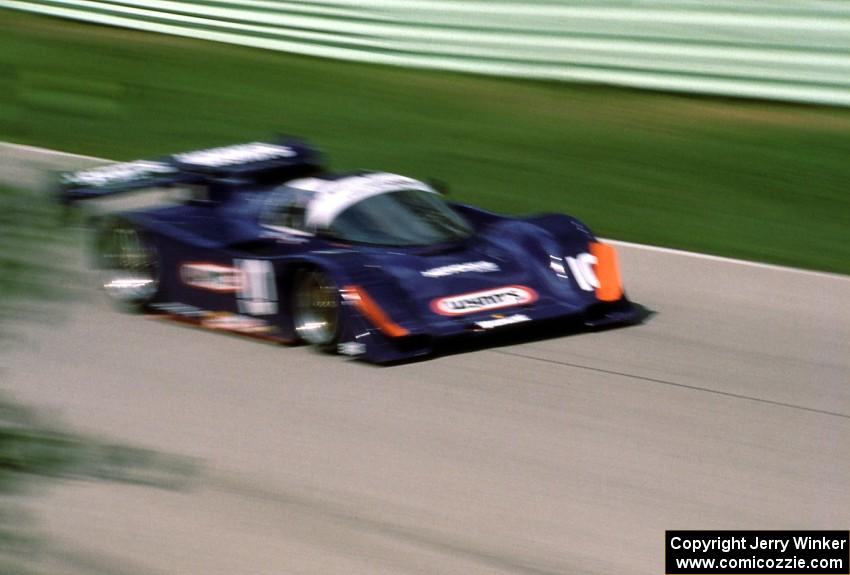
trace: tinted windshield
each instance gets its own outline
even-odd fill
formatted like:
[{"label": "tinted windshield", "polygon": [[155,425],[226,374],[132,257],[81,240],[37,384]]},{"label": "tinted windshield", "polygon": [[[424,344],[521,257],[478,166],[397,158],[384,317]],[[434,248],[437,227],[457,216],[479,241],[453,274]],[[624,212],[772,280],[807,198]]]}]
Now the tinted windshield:
[{"label": "tinted windshield", "polygon": [[471,229],[464,219],[450,208],[438,194],[421,190],[400,190],[370,197],[353,205],[341,213],[331,224],[328,230],[333,236],[350,241],[373,244],[399,246],[429,245],[457,241],[470,235]]}]

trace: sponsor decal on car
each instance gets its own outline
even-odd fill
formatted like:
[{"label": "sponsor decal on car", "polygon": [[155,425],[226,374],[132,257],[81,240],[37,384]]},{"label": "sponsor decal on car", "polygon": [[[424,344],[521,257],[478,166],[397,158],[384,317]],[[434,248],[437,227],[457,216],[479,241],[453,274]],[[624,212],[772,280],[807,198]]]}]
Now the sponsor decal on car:
[{"label": "sponsor decal on car", "polygon": [[311,240],[311,234],[297,230],[288,229],[281,227],[273,226],[269,226],[270,230],[262,232],[261,237],[274,240],[278,243],[285,244],[303,244]]},{"label": "sponsor decal on car", "polygon": [[341,355],[352,356],[356,356],[364,354],[366,351],[366,344],[354,341],[350,341],[346,342],[338,343],[337,350]]},{"label": "sponsor decal on car", "polygon": [[201,326],[210,329],[241,332],[246,333],[266,333],[272,330],[268,322],[253,317],[227,312],[208,312],[201,321]]},{"label": "sponsor decal on car", "polygon": [[449,316],[455,316],[515,306],[531,304],[536,301],[538,296],[534,290],[525,286],[511,285],[502,287],[439,298],[431,301],[431,309],[436,313]]},{"label": "sponsor decal on car", "polygon": [[206,167],[224,167],[242,163],[266,161],[278,158],[290,158],[298,155],[291,147],[266,143],[257,142],[245,144],[234,145],[177,154],[172,157],[180,163]]},{"label": "sponsor decal on car", "polygon": [[180,276],[184,284],[200,289],[218,292],[231,293],[240,292],[243,288],[243,271],[239,268],[204,262],[190,262],[180,265]]},{"label": "sponsor decal on car", "polygon": [[470,262],[448,265],[424,270],[420,272],[422,276],[430,278],[439,278],[462,273],[484,273],[500,271],[499,266],[493,262],[485,261],[479,261],[475,262]]},{"label": "sponsor decal on car", "polygon": [[146,178],[162,174],[172,174],[178,172],[175,168],[164,163],[144,160],[139,160],[133,162],[117,163],[81,171],[63,176],[62,183],[67,185],[90,186],[95,187],[106,186],[114,183]]},{"label": "sponsor decal on car", "polygon": [[277,327],[271,323],[257,318],[227,311],[212,311],[177,302],[152,303],[151,308],[166,315],[166,317],[186,322],[199,327],[212,330],[234,332],[264,339],[271,339],[275,341],[288,341],[280,338]]},{"label": "sponsor decal on car", "polygon": [[267,260],[238,259],[233,261],[240,271],[243,281],[237,294],[238,311],[252,315],[272,315],[278,312],[277,291],[275,280],[274,268],[271,262]]},{"label": "sponsor decal on car", "polygon": [[531,318],[524,314],[515,314],[508,316],[494,316],[494,319],[475,322],[476,327],[487,330],[509,325],[526,322],[531,320]]},{"label": "sponsor decal on car", "polygon": [[193,319],[203,318],[207,313],[206,311],[194,306],[177,302],[164,302],[162,303],[155,303],[151,304],[151,308],[161,312],[173,315]]}]

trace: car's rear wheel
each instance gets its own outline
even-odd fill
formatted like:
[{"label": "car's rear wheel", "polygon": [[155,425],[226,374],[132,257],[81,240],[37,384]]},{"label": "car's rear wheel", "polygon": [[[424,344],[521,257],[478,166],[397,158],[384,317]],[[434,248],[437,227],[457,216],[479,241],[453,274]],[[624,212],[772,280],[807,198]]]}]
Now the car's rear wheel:
[{"label": "car's rear wheel", "polygon": [[325,350],[333,350],[333,346],[337,342],[340,325],[340,297],[338,288],[330,278],[323,272],[317,269],[305,269],[297,272],[293,286],[293,316],[295,332],[300,339],[307,343],[321,348]]},{"label": "car's rear wheel", "polygon": [[108,220],[100,224],[95,237],[95,251],[98,267],[101,271],[102,287],[113,302],[122,307],[133,310],[141,309],[153,299],[159,287],[159,272],[155,248],[132,224],[119,220]]}]

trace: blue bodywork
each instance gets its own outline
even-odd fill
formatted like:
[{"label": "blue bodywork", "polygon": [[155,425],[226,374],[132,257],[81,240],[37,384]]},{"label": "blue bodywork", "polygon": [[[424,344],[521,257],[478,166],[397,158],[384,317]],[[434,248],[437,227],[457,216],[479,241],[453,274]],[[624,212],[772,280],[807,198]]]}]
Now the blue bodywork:
[{"label": "blue bodywork", "polygon": [[[159,161],[164,168],[151,174],[143,167],[123,174],[119,171],[94,182],[71,175],[64,180],[64,199],[74,201],[155,186],[203,185],[204,196],[179,204],[122,212],[116,216],[134,225],[155,248],[160,287],[146,307],[211,327],[247,332],[284,341],[297,341],[292,319],[292,279],[298,270],[311,267],[322,270],[340,290],[342,316],[337,340],[339,351],[375,363],[394,362],[431,353],[436,341],[531,326],[539,322],[567,322],[589,326],[632,323],[640,319],[639,310],[628,301],[619,286],[611,286],[601,298],[597,284],[606,279],[582,271],[583,262],[597,263],[591,252],[598,241],[584,224],[567,215],[544,215],[525,218],[506,217],[463,204],[450,204],[475,230],[468,239],[450,244],[421,247],[386,247],[345,243],[318,235],[298,236],[272,229],[262,223],[263,210],[276,187],[293,178],[322,172],[318,154],[303,143],[283,142],[297,153],[283,160],[244,162],[214,169],[182,164],[172,156]],[[228,269],[246,275],[255,287],[227,284]],[[360,294],[393,326],[389,328],[364,310]]]}]

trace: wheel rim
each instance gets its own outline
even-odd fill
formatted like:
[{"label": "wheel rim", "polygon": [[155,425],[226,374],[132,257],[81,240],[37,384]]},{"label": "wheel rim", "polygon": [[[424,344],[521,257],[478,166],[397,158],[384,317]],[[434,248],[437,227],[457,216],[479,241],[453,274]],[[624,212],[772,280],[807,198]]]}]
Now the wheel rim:
[{"label": "wheel rim", "polygon": [[149,301],[157,291],[158,283],[155,262],[151,249],[146,245],[136,230],[126,227],[114,227],[101,238],[99,249],[101,266],[103,270],[103,287],[110,298],[122,304],[139,305]]},{"label": "wheel rim", "polygon": [[324,346],[331,345],[336,338],[339,312],[339,297],[337,289],[320,271],[303,272],[297,283],[295,293],[295,330],[299,337],[310,344]]}]

